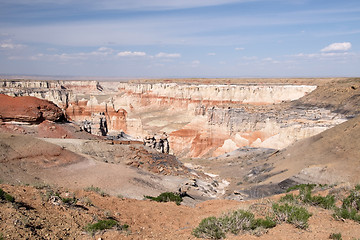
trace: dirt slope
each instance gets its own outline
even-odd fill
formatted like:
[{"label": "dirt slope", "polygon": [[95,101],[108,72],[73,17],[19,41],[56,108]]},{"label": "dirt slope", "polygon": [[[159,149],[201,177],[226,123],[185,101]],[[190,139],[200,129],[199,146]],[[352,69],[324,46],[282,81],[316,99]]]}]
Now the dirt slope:
[{"label": "dirt slope", "polygon": [[[310,107],[308,106],[324,107],[329,109],[335,112],[342,113],[348,115],[356,115],[360,113],[360,78],[350,78],[348,79],[334,80],[327,83],[319,85],[317,89],[301,98],[293,103],[291,107]],[[315,85],[317,82],[315,79],[314,81]]]},{"label": "dirt slope", "polygon": [[[28,186],[13,186],[0,184],[1,188],[15,197],[16,201],[24,204],[15,204],[0,202],[0,232],[5,239],[108,239],[196,239],[191,233],[203,218],[211,216],[219,216],[225,212],[237,209],[248,209],[260,216],[264,215],[264,207],[269,206],[274,199],[267,199],[243,202],[220,200],[207,201],[198,205],[194,208],[183,206],[178,206],[174,203],[159,203],[146,200],[135,200],[112,197],[104,197],[93,192],[73,191],[66,189],[53,189],[46,187],[39,189]],[[331,216],[332,211],[314,207],[307,207],[313,215],[309,220],[309,228],[305,230],[296,228],[292,225],[284,223],[275,227],[265,234],[259,237],[247,233],[236,236],[228,234],[226,239],[249,239],[264,240],[281,239],[285,240],[292,239],[329,239],[330,233],[340,233],[345,240],[357,238],[360,234],[360,224],[350,220],[338,221]],[[85,225],[110,217],[124,224],[129,224],[129,231],[106,230],[96,233],[93,237],[84,231]],[[63,196],[65,195],[79,199],[75,205],[55,204],[48,200],[52,190]]]},{"label": "dirt slope", "polygon": [[288,170],[283,173],[270,178],[265,182],[278,182],[290,177],[298,174],[297,178],[303,179],[304,181],[324,183],[330,183],[349,182],[355,184],[360,182],[360,177],[359,173],[360,169],[360,116],[359,116],[321,133],[310,138],[299,141],[282,151],[268,159],[268,161],[275,164],[275,171]]},{"label": "dirt slope", "polygon": [[[33,137],[9,134],[0,134],[0,179],[8,183],[33,184],[44,183],[76,189],[82,189],[92,185],[100,188],[109,194],[116,195],[120,194],[128,197],[142,199],[144,195],[156,195],[166,191],[176,191],[178,186],[188,179],[179,177],[171,176],[157,175],[149,172],[127,166],[125,163],[109,163],[113,160],[108,156],[104,157],[110,162],[99,161],[89,155],[81,153],[77,154],[62,147]],[[100,142],[88,140],[71,139],[73,145],[78,145],[84,141],[88,142],[86,146],[89,151],[91,150],[94,155],[102,153],[95,150]],[[121,146],[129,155],[135,151],[129,150],[129,146]],[[121,158],[124,162],[127,156]],[[100,159],[104,158],[100,155]]]}]

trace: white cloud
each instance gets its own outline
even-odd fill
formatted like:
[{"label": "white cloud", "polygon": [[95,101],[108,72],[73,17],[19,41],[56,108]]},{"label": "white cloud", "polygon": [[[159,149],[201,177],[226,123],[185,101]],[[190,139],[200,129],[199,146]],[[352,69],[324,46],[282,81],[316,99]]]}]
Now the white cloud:
[{"label": "white cloud", "polygon": [[0,48],[7,49],[16,49],[24,47],[25,46],[21,44],[5,43],[1,43],[0,46]]},{"label": "white cloud", "polygon": [[240,47],[236,47],[235,50],[237,51],[241,51],[245,49],[241,47]]},{"label": "white cloud", "polygon": [[160,58],[177,58],[181,57],[181,54],[177,53],[167,53],[161,52],[157,54],[156,53],[155,57]]},{"label": "white cloud", "polygon": [[325,52],[342,51],[346,51],[350,50],[352,45],[351,44],[350,42],[344,42],[340,43],[333,43],[327,46],[320,51]]},{"label": "white cloud", "polygon": [[146,56],[146,53],[144,52],[136,52],[126,51],[122,51],[124,52],[119,52],[117,55],[121,57],[136,56],[142,56],[140,57]]},{"label": "white cloud", "polygon": [[215,56],[217,54],[215,53],[209,53],[206,55],[211,56]]},{"label": "white cloud", "polygon": [[242,59],[247,60],[256,60],[259,58],[255,56],[245,56],[243,57],[242,58]]},{"label": "white cloud", "polygon": [[198,60],[194,60],[191,62],[191,66],[194,67],[198,67],[200,63],[200,61]]},{"label": "white cloud", "polygon": [[322,59],[329,58],[333,58],[349,56],[353,56],[354,54],[347,52],[324,52],[320,53],[308,53],[310,54],[300,53],[292,56],[295,56],[293,57],[308,58],[318,58]]}]

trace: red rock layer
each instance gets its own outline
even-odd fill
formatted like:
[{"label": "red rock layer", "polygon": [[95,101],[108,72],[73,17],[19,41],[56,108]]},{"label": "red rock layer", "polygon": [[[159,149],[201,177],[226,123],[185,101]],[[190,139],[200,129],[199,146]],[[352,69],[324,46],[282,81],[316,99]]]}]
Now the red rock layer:
[{"label": "red rock layer", "polygon": [[20,97],[11,97],[6,95],[0,94],[0,118],[4,121],[13,121],[33,123],[39,123],[45,120],[54,121],[58,120],[64,117],[62,110],[53,103],[46,100],[42,100],[37,98],[28,96]]}]

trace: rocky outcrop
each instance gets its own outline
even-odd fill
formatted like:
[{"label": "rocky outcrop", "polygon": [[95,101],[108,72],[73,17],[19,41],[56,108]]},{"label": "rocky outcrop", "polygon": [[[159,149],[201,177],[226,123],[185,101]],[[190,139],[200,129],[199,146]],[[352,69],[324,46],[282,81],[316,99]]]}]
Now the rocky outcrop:
[{"label": "rocky outcrop", "polygon": [[61,109],[51,102],[33,97],[26,96],[24,97],[11,97],[6,95],[0,94],[0,117],[3,122],[10,121],[22,122],[33,123],[39,123],[45,121],[43,120],[56,121],[61,119],[65,119],[63,113]]},{"label": "rocky outcrop", "polygon": [[167,134],[165,132],[161,134],[155,134],[152,136],[149,135],[144,138],[144,145],[148,147],[152,148],[162,153],[169,153],[170,149],[168,138]]}]

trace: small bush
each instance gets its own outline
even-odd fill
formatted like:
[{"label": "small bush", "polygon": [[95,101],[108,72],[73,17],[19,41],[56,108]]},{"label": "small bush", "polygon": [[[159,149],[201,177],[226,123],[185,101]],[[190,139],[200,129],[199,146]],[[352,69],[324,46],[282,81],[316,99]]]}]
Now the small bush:
[{"label": "small bush", "polygon": [[[229,213],[219,218],[213,217],[206,218],[202,220],[198,227],[193,230],[193,235],[197,237],[203,238],[218,239],[225,238],[225,234],[229,232],[236,234],[245,231],[252,231],[252,233],[263,233],[265,229],[271,228],[276,226],[276,222],[268,217],[265,219],[255,219],[254,214],[250,212],[242,210],[238,210]],[[262,229],[260,232],[256,231]]]},{"label": "small bush", "polygon": [[73,205],[71,204],[76,204],[77,203],[77,199],[74,197],[70,198],[61,198],[61,199],[64,204]]},{"label": "small bush", "polygon": [[119,224],[116,220],[112,219],[107,219],[105,220],[100,220],[97,222],[93,224],[88,224],[85,228],[86,231],[91,233],[95,233],[95,232],[107,229],[110,229],[115,227],[119,230],[127,230],[129,227],[130,226],[126,224],[122,225],[119,225]]},{"label": "small bush", "polygon": [[356,209],[358,212],[360,209],[360,193],[359,191],[355,189],[350,192],[349,196],[346,197],[343,201],[342,207],[345,208],[352,209]]},{"label": "small bush", "polygon": [[286,202],[293,203],[297,202],[297,197],[292,194],[286,194],[285,196],[281,197],[279,201],[282,202]]},{"label": "small bush", "polygon": [[200,223],[198,227],[193,230],[193,234],[194,236],[199,238],[216,239],[220,239],[225,238],[225,234],[222,229],[221,223],[219,221],[216,217],[210,217],[203,219]]},{"label": "small bush", "polygon": [[229,232],[229,231],[234,234],[238,234],[240,231],[249,230],[250,230],[252,225],[253,225],[254,219],[254,214],[250,212],[241,210],[231,212],[219,219],[221,223],[223,232]]},{"label": "small bush", "polygon": [[0,199],[3,200],[7,201],[12,203],[15,202],[15,198],[9,194],[4,191],[0,188]]},{"label": "small bush", "polygon": [[300,184],[288,189],[292,190],[299,189],[299,195],[297,196],[291,195],[293,194],[288,194],[281,198],[279,202],[288,202],[293,203],[297,202],[296,199],[298,199],[304,203],[311,204],[309,205],[319,206],[326,209],[330,209],[335,207],[335,197],[332,195],[328,195],[324,197],[322,196],[312,196],[312,191],[316,185],[314,184]]},{"label": "small bush", "polygon": [[336,208],[333,215],[335,219],[350,219],[359,223],[360,223],[360,215],[358,212],[360,209],[360,185],[356,185],[354,191],[353,189],[350,193],[343,201],[341,208]]},{"label": "small bush", "polygon": [[99,194],[104,197],[106,196],[110,196],[98,187],[94,187],[92,184],[91,186],[84,189],[85,191],[90,192],[94,192]]},{"label": "small bush", "polygon": [[315,184],[301,184],[297,185],[290,187],[285,191],[288,192],[295,190],[299,190],[297,189],[301,190],[310,189],[310,191],[314,189],[313,188],[317,185]]},{"label": "small bush", "polygon": [[272,219],[269,217],[265,218],[267,219],[260,219],[262,218],[256,219],[254,220],[251,226],[251,229],[262,228],[269,229],[267,228],[272,228],[276,226],[276,222]]},{"label": "small bush", "polygon": [[335,197],[332,195],[328,195],[324,197],[322,196],[312,196],[310,200],[312,205],[319,206],[326,209],[331,209],[335,207]]},{"label": "small bush", "polygon": [[274,203],[272,207],[274,216],[277,222],[281,223],[282,222],[287,222],[294,225],[298,228],[306,229],[308,226],[308,220],[312,214],[308,212],[305,208],[296,206],[290,205],[286,203],[283,205],[279,205],[281,204]]},{"label": "small bush", "polygon": [[148,196],[143,196],[146,198],[154,201],[161,202],[175,202],[178,206],[182,202],[182,198],[179,194],[170,192],[163,192],[165,193],[161,193],[160,195],[156,197]]},{"label": "small bush", "polygon": [[360,215],[358,213],[355,209],[337,208],[336,208],[333,215],[335,219],[349,219],[354,221],[360,223]]},{"label": "small bush", "polygon": [[329,239],[340,240],[342,240],[342,236],[341,233],[332,233],[331,235],[330,233]]}]

